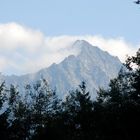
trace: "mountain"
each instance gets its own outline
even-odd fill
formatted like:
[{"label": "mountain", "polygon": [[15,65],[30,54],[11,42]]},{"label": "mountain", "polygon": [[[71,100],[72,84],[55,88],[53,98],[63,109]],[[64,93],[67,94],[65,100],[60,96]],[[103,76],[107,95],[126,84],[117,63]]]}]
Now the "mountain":
[{"label": "mountain", "polygon": [[108,52],[103,51],[97,47],[92,45],[87,42],[83,40],[77,40],[72,46],[72,48],[74,48],[80,52],[76,55],[71,55],[64,59],[61,63],[57,64],[53,64],[49,67],[41,70],[36,73],[32,74],[28,74],[20,76],[8,76],[0,75],[0,81],[5,81],[8,85],[12,83],[12,84],[19,85],[20,91],[22,86],[23,87],[28,83],[32,83],[38,80],[42,77],[46,79],[50,85],[53,90],[55,87],[57,92],[60,97],[64,97],[68,92],[69,90],[74,89],[83,81],[87,82],[87,87],[90,92],[92,93],[92,97],[93,97],[97,94],[95,94],[99,87],[107,88],[109,83],[110,79],[116,77],[122,65],[122,64],[118,58],[110,55]]}]

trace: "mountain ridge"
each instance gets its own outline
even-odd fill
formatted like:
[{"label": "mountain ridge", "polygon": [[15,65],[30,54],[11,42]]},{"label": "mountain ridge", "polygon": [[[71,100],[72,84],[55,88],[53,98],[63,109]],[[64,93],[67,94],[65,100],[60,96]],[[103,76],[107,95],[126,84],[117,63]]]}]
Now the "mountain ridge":
[{"label": "mountain ridge", "polygon": [[88,90],[94,94],[99,87],[107,88],[109,82],[112,78],[116,77],[122,65],[119,59],[118,58],[111,55],[107,52],[103,51],[97,47],[92,45],[86,41],[82,40],[76,40],[72,46],[72,47],[78,49],[79,52],[78,55],[70,55],[63,60],[63,61],[58,64],[53,63],[52,65],[47,68],[44,68],[40,70],[36,73],[28,74],[20,76],[5,76],[1,75],[0,77],[0,81],[5,80],[8,85],[12,83],[12,84],[16,85],[20,85],[19,89],[20,88],[25,86],[25,84],[31,84],[40,79],[43,77],[47,80],[52,89],[56,89],[57,93],[62,97],[66,94],[68,94],[67,92],[72,89],[74,89],[81,83],[79,82],[86,81]]}]

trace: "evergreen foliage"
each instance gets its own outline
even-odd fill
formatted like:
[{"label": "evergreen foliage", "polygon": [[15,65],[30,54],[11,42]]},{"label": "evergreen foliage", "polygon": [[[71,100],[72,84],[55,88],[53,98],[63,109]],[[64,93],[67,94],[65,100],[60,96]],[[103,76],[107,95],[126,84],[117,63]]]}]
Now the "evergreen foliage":
[{"label": "evergreen foliage", "polygon": [[122,68],[117,78],[111,80],[108,89],[106,90],[100,88],[98,92],[97,100],[92,100],[89,93],[86,88],[86,83],[82,82],[76,90],[70,91],[68,96],[62,101],[57,97],[55,91],[51,90],[46,80],[44,79],[41,80],[32,85],[25,85],[25,93],[19,93],[18,88],[12,85],[8,89],[3,81],[0,86],[0,138],[3,140],[53,140],[57,139],[66,140],[116,140],[120,139],[127,140],[139,140],[140,138],[139,132],[140,120],[139,122],[140,116],[140,49],[136,52],[136,56],[128,57],[125,64],[125,67]]}]

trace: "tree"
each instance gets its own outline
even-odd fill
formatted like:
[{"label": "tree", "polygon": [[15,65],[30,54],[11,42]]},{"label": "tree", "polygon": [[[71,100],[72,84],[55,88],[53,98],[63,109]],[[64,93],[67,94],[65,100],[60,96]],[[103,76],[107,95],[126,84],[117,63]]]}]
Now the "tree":
[{"label": "tree", "polygon": [[11,85],[9,91],[9,95],[10,93],[8,103],[9,104],[8,111],[9,115],[8,120],[10,123],[9,128],[8,126],[9,135],[9,139],[12,140],[12,139],[15,140],[24,140],[28,138],[29,138],[29,129],[30,123],[26,123],[29,122],[29,118],[27,117],[28,115],[28,110],[27,106],[24,102],[17,89],[14,85]]},{"label": "tree", "polygon": [[135,4],[140,4],[140,0],[138,0],[133,2],[137,3]]},{"label": "tree", "polygon": [[53,119],[54,121],[57,114],[59,111],[60,101],[57,97],[55,91],[51,90],[46,80],[44,79],[40,80],[42,81],[38,81],[33,85],[32,89],[31,88],[28,90],[32,90],[31,92],[33,93],[32,96],[32,107],[31,107],[33,111],[32,112],[32,116],[33,126],[34,134],[33,139],[40,139],[40,136],[43,140],[43,136],[44,137],[48,139],[49,134],[48,133],[48,129],[49,129],[52,124],[53,126]]},{"label": "tree", "polygon": [[3,82],[0,86],[0,136],[4,139],[2,140],[7,140],[8,139],[8,135],[7,137],[8,133],[7,131],[9,123],[7,122],[8,116],[8,114],[6,110],[5,112],[4,104],[6,101],[7,100],[6,95],[6,91],[5,82]]},{"label": "tree", "polygon": [[[136,54],[136,56],[128,57],[125,64],[126,68],[121,70],[117,78],[111,80],[108,90],[104,90],[100,89],[98,93],[97,103],[99,104],[102,109],[103,115],[102,122],[99,126],[100,130],[99,131],[103,136],[105,139],[110,137],[112,139],[121,139],[119,138],[128,139],[134,139],[139,136],[138,135],[137,127],[139,127],[140,123],[139,124],[140,110],[140,99],[139,95],[140,89],[139,91],[140,79],[140,49]],[[98,106],[97,111],[99,108]]]},{"label": "tree", "polygon": [[4,103],[6,99],[5,90],[5,82],[2,82],[0,86],[0,110],[1,110],[3,106],[3,102]]},{"label": "tree", "polygon": [[65,123],[67,126],[68,132],[67,132],[71,140],[72,139],[87,139],[92,136],[89,134],[93,133],[92,129],[93,123],[92,124],[93,118],[91,117],[92,115],[93,107],[93,103],[90,98],[89,92],[86,91],[86,85],[83,81],[81,85],[79,85],[79,89],[77,89],[74,91],[70,92],[70,96],[69,94],[66,98],[66,100],[63,104],[64,108],[64,112],[67,117],[66,118]]},{"label": "tree", "polygon": [[131,99],[132,97],[136,102],[140,103],[140,49],[139,49],[136,54],[135,56],[129,57],[127,58],[126,63],[127,64],[125,64],[128,69],[130,70],[131,74],[131,85],[133,90],[131,95]]}]

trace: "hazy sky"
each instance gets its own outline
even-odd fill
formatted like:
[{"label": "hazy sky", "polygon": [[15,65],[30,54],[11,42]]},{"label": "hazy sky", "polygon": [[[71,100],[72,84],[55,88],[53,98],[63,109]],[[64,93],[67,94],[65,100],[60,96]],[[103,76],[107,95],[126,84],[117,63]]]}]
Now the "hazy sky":
[{"label": "hazy sky", "polygon": [[42,68],[47,67],[53,63],[58,63],[62,61],[65,57],[76,52],[73,50],[70,51],[69,47],[74,41],[78,39],[82,39],[86,40],[92,44],[97,46],[113,55],[118,56],[120,60],[124,62],[126,54],[133,55],[134,53],[140,45],[140,5],[133,4],[133,0],[0,0],[0,72],[7,74],[24,74],[30,72],[34,72]]},{"label": "hazy sky", "polygon": [[45,34],[50,36],[63,35],[77,35],[94,34],[102,35],[106,37],[123,37],[127,40],[131,42],[136,43],[140,42],[140,6],[133,3],[133,0],[0,0],[0,23],[15,22],[19,23],[33,28],[38,29],[45,33]]}]

